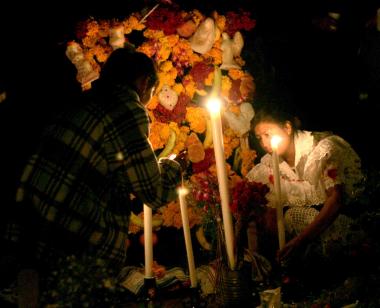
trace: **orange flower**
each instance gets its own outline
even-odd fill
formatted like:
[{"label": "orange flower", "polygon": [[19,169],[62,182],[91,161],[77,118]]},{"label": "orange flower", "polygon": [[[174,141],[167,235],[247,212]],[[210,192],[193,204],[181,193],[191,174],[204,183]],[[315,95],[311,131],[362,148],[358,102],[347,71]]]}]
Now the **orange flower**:
[{"label": "orange flower", "polygon": [[244,149],[246,150],[242,150],[241,155],[242,160],[241,173],[244,176],[246,176],[249,171],[253,168],[254,164],[254,160],[256,159],[257,155],[256,151],[251,149]]},{"label": "orange flower", "polygon": [[143,34],[144,36],[145,37],[149,39],[156,39],[156,40],[165,36],[164,32],[160,30],[158,30],[146,29]]},{"label": "orange flower", "polygon": [[229,77],[231,77],[231,79],[235,80],[240,79],[245,75],[243,71],[242,70],[234,69],[230,69],[228,72]]},{"label": "orange flower", "polygon": [[[173,201],[166,206],[161,208],[161,212],[163,221],[163,226],[170,227],[174,227],[178,229],[182,228],[182,220],[180,206],[178,201]],[[200,210],[191,206],[191,202],[187,202],[188,207],[188,211],[189,227],[192,228],[193,226],[201,223],[202,219]],[[186,200],[190,198],[190,194],[186,196]]]},{"label": "orange flower", "polygon": [[198,107],[187,107],[186,120],[189,122],[191,130],[197,133],[201,133],[205,132],[207,123],[206,122],[207,116],[207,112],[204,108]]},{"label": "orange flower", "polygon": [[186,94],[191,98],[193,97],[196,90],[196,86],[194,81],[192,77],[190,75],[186,75],[182,80],[182,83],[185,89]]},{"label": "orange flower", "polygon": [[153,121],[155,122],[151,123],[149,135],[149,139],[151,143],[154,150],[156,150],[164,147],[167,142],[169,138],[170,132],[169,125],[157,121]]},{"label": "orange flower", "polygon": [[123,22],[125,34],[129,34],[130,33],[134,30],[142,30],[145,28],[145,24],[139,22],[139,18],[135,15],[132,15]]}]

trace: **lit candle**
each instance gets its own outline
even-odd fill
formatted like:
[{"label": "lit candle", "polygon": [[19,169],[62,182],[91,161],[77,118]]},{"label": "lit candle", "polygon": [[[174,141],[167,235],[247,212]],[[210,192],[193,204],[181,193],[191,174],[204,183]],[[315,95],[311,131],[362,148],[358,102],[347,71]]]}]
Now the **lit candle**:
[{"label": "lit candle", "polygon": [[189,270],[191,285],[194,289],[197,285],[196,271],[195,266],[193,252],[191,237],[189,223],[188,214],[188,210],[186,200],[186,196],[188,191],[183,185],[178,189],[178,193],[181,213],[185,242],[187,255]]},{"label": "lit candle", "polygon": [[234,237],[233,232],[232,217],[229,206],[229,197],[228,182],[224,150],[222,126],[220,112],[220,100],[216,97],[211,97],[207,106],[210,112],[213,141],[214,150],[216,162],[217,175],[221,200],[222,212],[226,245],[227,254],[230,268],[233,270],[235,268],[234,249]]},{"label": "lit candle", "polygon": [[152,278],[153,276],[153,272],[152,268],[153,264],[153,252],[152,231],[152,209],[146,205],[144,203],[144,243],[145,265],[145,278]]},{"label": "lit candle", "polygon": [[272,155],[272,159],[274,178],[274,187],[276,199],[277,219],[278,234],[279,244],[279,248],[282,249],[285,244],[285,231],[283,213],[283,208],[281,200],[281,187],[280,182],[279,163],[279,159],[277,151],[278,151],[278,145],[281,141],[281,137],[274,135],[271,139]]}]

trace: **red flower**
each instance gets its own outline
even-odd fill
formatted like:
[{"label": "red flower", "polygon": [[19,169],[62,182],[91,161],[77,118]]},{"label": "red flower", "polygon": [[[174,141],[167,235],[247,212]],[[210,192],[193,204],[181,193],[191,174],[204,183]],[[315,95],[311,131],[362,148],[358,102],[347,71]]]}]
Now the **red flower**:
[{"label": "red flower", "polygon": [[232,12],[227,12],[226,17],[227,22],[226,25],[226,32],[232,37],[235,33],[236,32],[242,30],[246,30],[248,31],[252,29],[256,26],[256,20],[250,18],[250,12],[242,12],[238,13]]},{"label": "red flower", "polygon": [[157,8],[147,19],[146,24],[147,28],[155,30],[161,30],[167,35],[171,35],[176,33],[176,30],[184,21],[180,13],[177,11],[166,8]]},{"label": "red flower", "polygon": [[269,188],[267,185],[257,182],[249,182],[246,180],[242,180],[236,184],[233,190],[232,195],[231,211],[236,219],[244,218],[248,218],[249,214],[258,210],[262,207],[267,204],[268,201],[265,196],[269,192]]},{"label": "red flower", "polygon": [[158,104],[156,108],[153,111],[155,118],[159,121],[163,123],[172,122],[170,121],[175,122],[179,124],[184,120],[185,120],[186,114],[186,107],[191,101],[190,97],[183,93],[181,93],[178,98],[177,104],[176,105],[172,111],[168,110],[160,104]]},{"label": "red flower", "polygon": [[231,80],[231,87],[229,92],[229,96],[228,98],[233,101],[237,103],[241,103],[242,102],[242,98],[241,94],[240,89],[241,80],[239,79],[237,80]]},{"label": "red flower", "polygon": [[198,62],[196,63],[195,63],[191,70],[189,74],[191,75],[198,89],[204,89],[204,83],[206,79],[211,72],[213,72],[214,68],[213,66],[208,64],[204,62]]},{"label": "red flower", "polygon": [[205,158],[201,161],[197,163],[192,163],[192,170],[194,174],[199,173],[208,169],[215,161],[214,151],[213,148],[209,148],[205,150]]}]

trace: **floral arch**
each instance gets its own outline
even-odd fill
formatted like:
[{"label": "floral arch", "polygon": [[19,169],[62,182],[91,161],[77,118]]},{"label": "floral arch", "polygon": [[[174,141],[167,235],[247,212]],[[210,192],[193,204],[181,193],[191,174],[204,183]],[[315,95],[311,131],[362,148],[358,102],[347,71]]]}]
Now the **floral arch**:
[{"label": "floral arch", "polygon": [[[252,105],[252,100],[255,89],[254,79],[245,67],[245,62],[241,55],[244,44],[244,38],[242,32],[247,33],[255,27],[255,22],[248,12],[228,12],[224,16],[215,11],[209,17],[197,10],[187,11],[157,6],[147,13],[134,12],[123,20],[98,20],[91,18],[78,24],[76,40],[67,43],[66,55],[77,68],[77,79],[85,90],[91,87],[91,82],[98,78],[102,65],[113,50],[130,44],[153,59],[157,64],[159,72],[159,85],[155,95],[147,105],[151,123],[149,139],[159,158],[188,149],[190,164],[185,181],[191,192],[187,197],[190,227],[207,223],[212,215],[212,208],[220,203],[209,116],[203,102],[214,82],[214,67],[218,66],[222,69],[221,94],[224,104],[222,109],[224,149],[227,166],[230,189],[239,192],[230,194],[238,199],[244,191],[243,186],[237,185],[253,165],[256,154],[255,150],[249,148],[247,136],[254,111]],[[153,227],[163,226],[181,228],[182,224],[180,210],[178,202],[171,202],[154,215]],[[143,229],[142,213],[131,216],[130,233],[137,233]],[[237,212],[235,201],[235,207],[231,210]],[[209,248],[205,242],[204,249]]]}]

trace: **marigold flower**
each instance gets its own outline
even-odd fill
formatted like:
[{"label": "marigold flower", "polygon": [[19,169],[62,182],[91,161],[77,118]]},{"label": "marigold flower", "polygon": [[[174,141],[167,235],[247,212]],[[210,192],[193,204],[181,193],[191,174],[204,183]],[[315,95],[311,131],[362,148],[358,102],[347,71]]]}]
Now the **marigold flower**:
[{"label": "marigold flower", "polygon": [[154,95],[147,104],[147,106],[146,104],[147,109],[152,110],[154,110],[157,106],[159,103],[158,96],[156,95]]},{"label": "marigold flower", "polygon": [[177,45],[179,40],[179,36],[175,34],[176,35],[171,35],[160,38],[159,41],[163,44],[167,45],[168,47],[172,49],[175,45]]},{"label": "marigold flower", "polygon": [[98,32],[99,37],[104,38],[108,36],[109,34],[109,30],[110,26],[109,22],[105,20],[101,20],[99,23],[99,34]]},{"label": "marigold flower", "polygon": [[164,32],[160,30],[155,30],[147,28],[143,33],[144,37],[149,38],[147,39],[152,39],[157,40],[165,36]]},{"label": "marigold flower", "polygon": [[249,171],[253,168],[254,164],[254,160],[256,159],[257,155],[256,151],[252,149],[243,149],[241,153],[242,163],[241,170],[240,170],[242,175],[245,176],[246,176]]},{"label": "marigold flower", "polygon": [[175,83],[173,87],[172,88],[179,96],[182,92],[186,91],[185,90],[182,84],[178,83]]},{"label": "marigold flower", "polygon": [[241,70],[237,69],[230,69],[228,72],[228,76],[232,78],[231,79],[235,80],[240,79],[246,74]]},{"label": "marigold flower", "polygon": [[[169,203],[169,204],[161,209],[162,216],[163,220],[163,225],[167,227],[174,227],[178,229],[182,228],[182,219],[180,207],[178,201],[174,201]],[[189,227],[191,228],[195,225],[201,223],[202,219],[201,214],[199,210],[189,205],[192,203],[188,202],[188,210]],[[186,200],[190,197],[186,196]]]},{"label": "marigold flower", "polygon": [[156,62],[161,63],[159,62],[166,61],[168,59],[171,53],[171,48],[168,46],[164,44],[161,44],[161,47],[157,50],[155,58]]},{"label": "marigold flower", "polygon": [[94,54],[94,55],[98,62],[103,63],[105,62],[111,53],[113,49],[108,46],[104,47],[99,45],[96,45],[92,50]]},{"label": "marigold flower", "polygon": [[169,138],[170,133],[170,129],[168,124],[159,122],[158,121],[154,121],[150,126],[149,139],[151,143],[154,150],[156,150],[164,147],[167,142]]},{"label": "marigold flower", "polygon": [[166,72],[170,71],[173,67],[173,65],[171,61],[165,61],[161,63],[159,69],[161,70],[159,71]]},{"label": "marigold flower", "polygon": [[84,47],[91,48],[95,46],[98,40],[98,37],[96,36],[87,36],[82,39],[82,43]]},{"label": "marigold flower", "polygon": [[217,27],[219,28],[220,32],[224,32],[226,24],[226,17],[222,15],[220,15],[216,12],[215,11],[214,18],[215,22]]},{"label": "marigold flower", "polygon": [[137,51],[141,52],[147,55],[148,57],[153,58],[156,52],[156,50],[152,44],[150,43],[152,42],[143,42],[137,49]]},{"label": "marigold flower", "polygon": [[205,17],[200,11],[195,9],[191,12],[192,18],[196,25],[197,27],[205,18]]},{"label": "marigold flower", "polygon": [[207,86],[211,86],[213,84],[214,78],[214,72],[210,72],[206,79],[205,80],[205,85]]},{"label": "marigold flower", "polygon": [[187,107],[186,119],[189,123],[190,127],[191,130],[197,133],[201,133],[205,132],[207,123],[206,122],[207,116],[207,112],[204,108],[198,107]]},{"label": "marigold flower", "polygon": [[178,141],[173,149],[173,153],[176,154],[177,154],[183,150],[185,149],[185,142],[181,141]]},{"label": "marigold flower", "polygon": [[186,94],[191,98],[193,97],[196,90],[196,86],[194,81],[192,77],[190,75],[186,75],[182,80],[183,85],[185,89]]},{"label": "marigold flower", "polygon": [[145,28],[145,24],[139,22],[139,20],[136,15],[131,15],[130,17],[126,19],[123,23],[125,32],[125,34],[129,34],[130,33],[134,30],[142,30]]},{"label": "marigold flower", "polygon": [[206,59],[211,59],[211,60],[214,65],[218,65],[222,64],[223,60],[222,58],[223,58],[222,50],[214,47],[205,54],[202,56]]},{"label": "marigold flower", "polygon": [[230,90],[232,85],[231,80],[228,76],[222,76],[221,91],[222,93],[220,94],[224,97],[228,97],[229,93]]},{"label": "marigold flower", "polygon": [[97,22],[98,21],[92,20],[87,23],[87,36],[91,36],[94,37],[98,36],[99,32],[99,26]]}]

